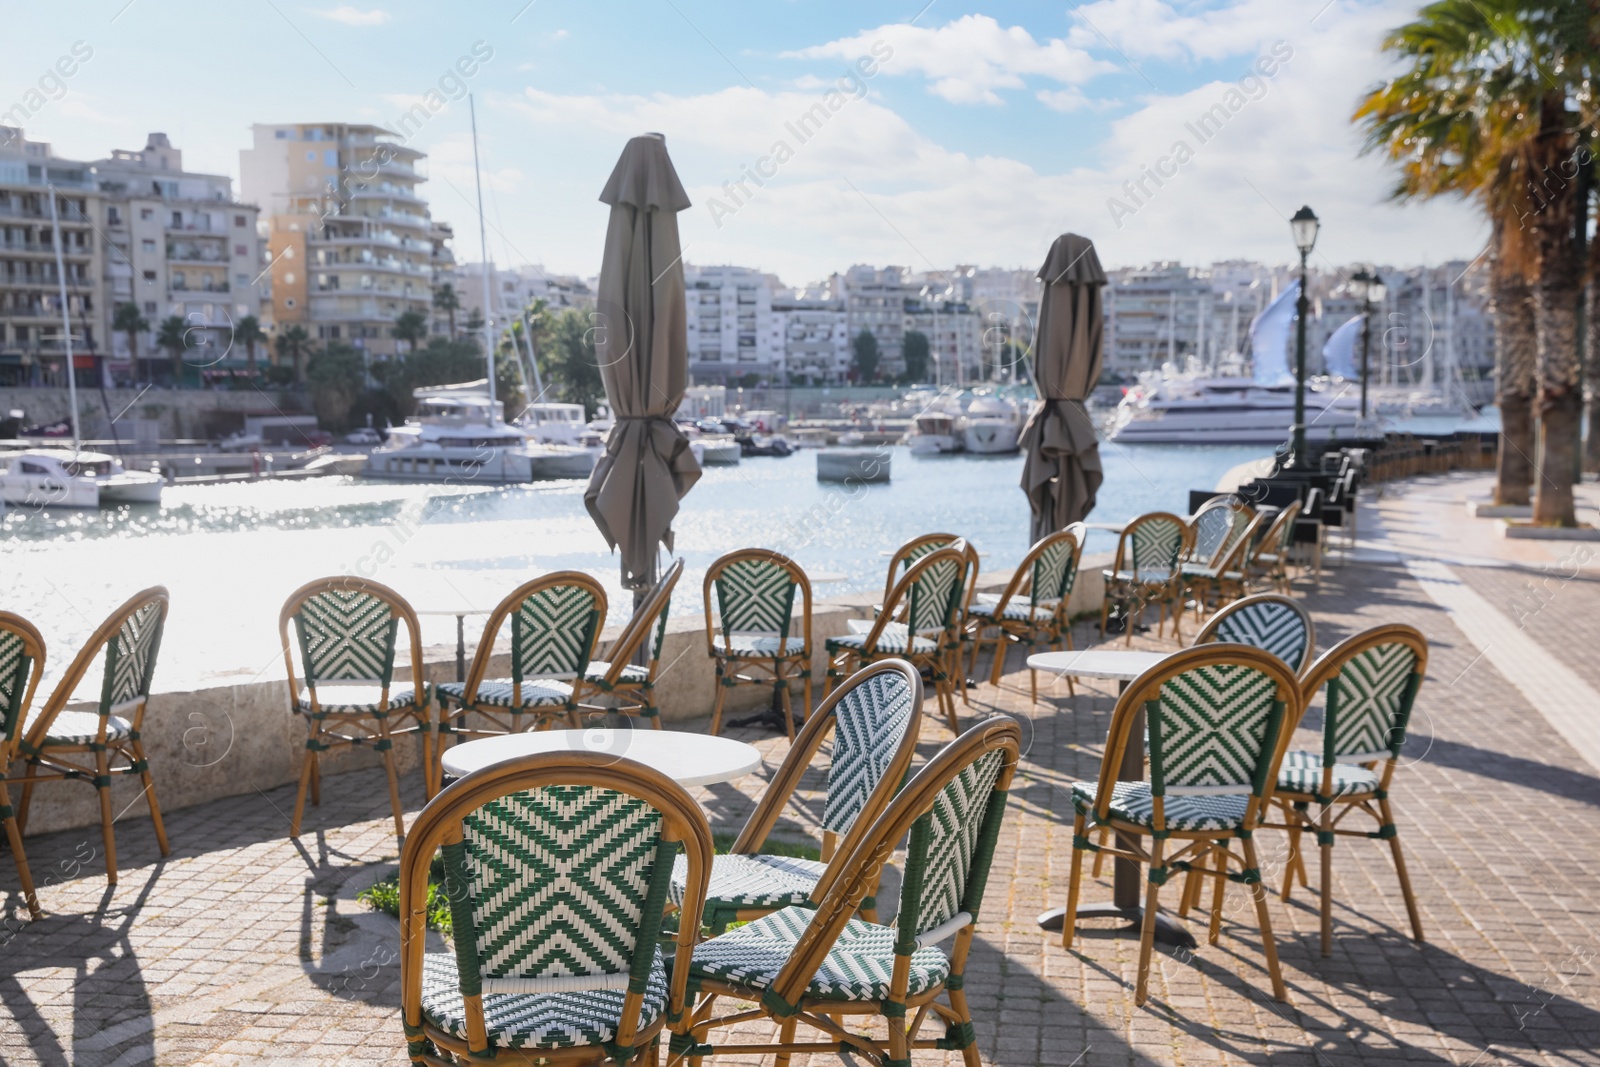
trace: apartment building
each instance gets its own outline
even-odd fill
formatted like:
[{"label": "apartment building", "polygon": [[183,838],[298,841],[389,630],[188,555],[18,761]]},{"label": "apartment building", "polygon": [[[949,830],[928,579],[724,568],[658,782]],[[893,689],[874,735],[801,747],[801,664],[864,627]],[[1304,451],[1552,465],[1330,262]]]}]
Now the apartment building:
[{"label": "apartment building", "polygon": [[53,188],[62,238],[75,373],[81,385],[100,385],[105,371],[105,248],[99,235],[104,223],[104,205],[89,164],[56,158],[47,143],[26,140],[22,129],[0,126],[0,385],[66,385],[65,348],[50,199]]},{"label": "apartment building", "polygon": [[781,290],[772,296],[772,313],[776,331],[782,337],[784,367],[788,383],[796,385],[838,385],[848,381],[852,352],[848,317],[843,300],[830,296],[824,286],[810,289]]},{"label": "apartment building", "polygon": [[575,275],[562,275],[549,272],[540,263],[511,268],[490,267],[491,297],[486,300],[484,294],[484,271],[481,262],[456,264],[451,280],[459,299],[458,325],[475,312],[498,324],[508,324],[540,299],[552,310],[593,307],[594,293],[589,281]]},{"label": "apartment building", "polygon": [[107,308],[105,322],[109,331],[117,305],[134,304],[150,327],[131,345],[127,333],[113,330],[108,338],[111,357],[108,368],[112,381],[121,385],[170,378],[171,357],[154,344],[163,321],[176,316],[184,322],[186,376],[207,382],[246,372],[247,354],[234,340],[234,323],[251,315],[265,327],[271,323],[263,308],[267,287],[256,205],[235,201],[229,176],[185,171],[182,154],[164,133],[150,133],[142,150],[118,150],[92,165],[105,210]]},{"label": "apartment building", "polygon": [[961,301],[925,299],[907,306],[903,320],[905,333],[919,332],[928,338],[930,354],[929,379],[936,384],[954,386],[970,385],[982,379],[988,355],[983,348],[985,325],[979,313],[970,305]]},{"label": "apartment building", "polygon": [[769,383],[783,380],[785,372],[785,325],[773,316],[773,293],[781,285],[776,278],[755,269],[731,266],[694,266],[685,264],[685,275],[689,372],[695,385],[735,385],[747,379]]},{"label": "apartment building", "polygon": [[903,337],[905,328],[904,317],[906,301],[919,295],[920,287],[912,284],[903,268],[895,266],[880,268],[857,263],[842,274],[831,275],[828,285],[830,294],[844,301],[851,339],[865,330],[873,334],[878,344],[879,357],[878,370],[881,375],[892,378],[904,374]]},{"label": "apartment building", "polygon": [[316,342],[344,341],[381,360],[396,354],[395,322],[406,311],[431,316],[435,272],[443,262],[440,247],[450,239],[432,220],[418,186],[427,179],[418,168],[425,154],[400,142],[392,132],[380,126],[340,123],[254,124],[253,147],[240,151],[242,197],[259,203],[268,216],[268,252],[271,264],[272,318],[278,330],[291,325],[304,326]]}]

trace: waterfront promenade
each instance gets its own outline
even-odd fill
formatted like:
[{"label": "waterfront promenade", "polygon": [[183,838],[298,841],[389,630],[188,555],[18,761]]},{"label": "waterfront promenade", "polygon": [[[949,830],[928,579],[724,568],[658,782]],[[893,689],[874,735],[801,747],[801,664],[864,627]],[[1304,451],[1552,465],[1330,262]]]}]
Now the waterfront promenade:
[{"label": "waterfront promenade", "polygon": [[[1362,493],[1358,551],[1326,569],[1319,589],[1299,585],[1316,620],[1319,649],[1379,622],[1408,622],[1428,635],[1432,653],[1393,796],[1428,942],[1413,943],[1386,848],[1346,838],[1337,847],[1333,957],[1321,959],[1313,893],[1270,903],[1291,1002],[1271,1001],[1253,915],[1242,887],[1231,887],[1220,944],[1157,957],[1147,1008],[1132,1006],[1137,942],[1090,929],[1069,953],[1035,926],[1036,913],[1065,901],[1071,832],[1070,782],[1095,775],[1113,703],[1109,684],[1044,686],[1038,706],[1028,704],[1025,673],[1011,673],[1002,692],[978,686],[963,723],[999,709],[1022,719],[1028,739],[966,981],[985,1063],[1071,1065],[1264,1063],[1329,1067],[1371,1063],[1486,1065],[1600,1064],[1600,768],[1600,544],[1504,542],[1486,520],[1468,520],[1461,499],[1488,495],[1486,474],[1413,479]],[[0,1061],[13,1065],[406,1063],[398,1018],[397,923],[355,901],[356,893],[392,869],[396,851],[381,773],[366,771],[325,795],[298,844],[287,837],[293,789],[281,788],[170,813],[173,856],[160,863],[147,819],[131,814],[117,831],[122,884],[107,891],[97,828],[31,837],[28,851],[47,918],[28,924],[8,861],[0,863],[6,895],[0,964]],[[748,735],[768,756],[763,774],[699,791],[717,829],[736,829],[785,748],[783,739]],[[1267,881],[1281,883],[1281,837],[1262,832]],[[931,715],[923,725],[924,756],[950,737]],[[1579,517],[1594,521],[1600,493],[1586,485]],[[407,808],[420,807],[420,781],[407,779]],[[1096,640],[1086,623],[1076,629],[1079,648]]]}]

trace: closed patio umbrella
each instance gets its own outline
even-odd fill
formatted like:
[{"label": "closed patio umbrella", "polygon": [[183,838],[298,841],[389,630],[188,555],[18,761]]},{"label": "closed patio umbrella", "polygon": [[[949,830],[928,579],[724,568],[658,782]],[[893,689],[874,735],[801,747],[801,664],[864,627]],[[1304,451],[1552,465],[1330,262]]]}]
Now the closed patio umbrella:
[{"label": "closed patio umbrella", "polygon": [[1031,415],[1020,436],[1025,458],[1021,483],[1032,508],[1032,538],[1036,541],[1084,517],[1092,510],[1103,476],[1095,431],[1083,403],[1098,381],[1102,360],[1103,311],[1100,288],[1108,282],[1091,241],[1074,233],[1058,236],[1037,276],[1044,282],[1033,352],[1033,373],[1042,406]]},{"label": "closed patio umbrella", "polygon": [[685,286],[676,214],[690,205],[659,133],[631,138],[598,199],[612,207],[598,284],[595,352],[615,422],[585,493],[585,505],[610,547],[620,548],[623,585],[639,592],[655,582],[658,543],[673,549],[672,525],[680,500],[702,475],[687,439],[672,419],[687,386]]}]

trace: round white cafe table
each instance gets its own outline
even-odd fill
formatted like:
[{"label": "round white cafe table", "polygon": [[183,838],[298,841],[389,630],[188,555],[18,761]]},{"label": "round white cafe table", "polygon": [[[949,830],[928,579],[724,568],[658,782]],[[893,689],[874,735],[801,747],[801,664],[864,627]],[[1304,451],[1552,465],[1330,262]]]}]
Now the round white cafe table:
[{"label": "round white cafe table", "polygon": [[[1028,668],[1073,677],[1118,680],[1120,692],[1132,681],[1174,653],[1123,649],[1088,648],[1083,650],[1039,653],[1028,656]],[[1141,877],[1138,865],[1134,861],[1114,857],[1114,892],[1112,902],[1080,905],[1077,918],[1117,918],[1129,921],[1126,932],[1136,933],[1142,927]],[[1125,748],[1116,780],[1138,782],[1144,780],[1144,744],[1131,742]],[[1156,940],[1193,949],[1197,943],[1184,927],[1158,914],[1155,933]],[[1039,925],[1046,930],[1060,930],[1067,919],[1064,907],[1043,912],[1038,918]],[[1141,707],[1137,712],[1129,736],[1140,740],[1145,736],[1144,713]]]},{"label": "round white cafe table", "polygon": [[760,751],[748,743],[725,737],[677,731],[597,728],[526,732],[476,739],[449,748],[441,758],[444,776],[458,779],[483,768],[530,754],[561,752],[596,753],[635,760],[661,773],[685,787],[729,782],[752,772],[763,764]]}]

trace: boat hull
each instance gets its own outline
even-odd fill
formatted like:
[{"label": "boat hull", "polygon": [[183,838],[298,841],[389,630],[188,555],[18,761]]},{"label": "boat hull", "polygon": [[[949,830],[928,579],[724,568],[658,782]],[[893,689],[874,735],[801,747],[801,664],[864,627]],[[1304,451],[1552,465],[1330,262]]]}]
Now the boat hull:
[{"label": "boat hull", "polygon": [[969,420],[962,432],[964,451],[977,454],[1003,454],[1017,451],[1020,428],[1009,421],[995,420]]},{"label": "boat hull", "polygon": [[129,472],[96,480],[100,505],[133,504],[160,504],[164,481],[157,475],[138,472]]},{"label": "boat hull", "polygon": [[34,508],[94,508],[100,505],[99,490],[93,480],[85,478],[68,479],[48,478],[0,478],[0,502],[8,506]]},{"label": "boat hull", "polygon": [[918,456],[953,454],[960,450],[958,439],[952,434],[910,434],[904,440],[911,454]]}]

